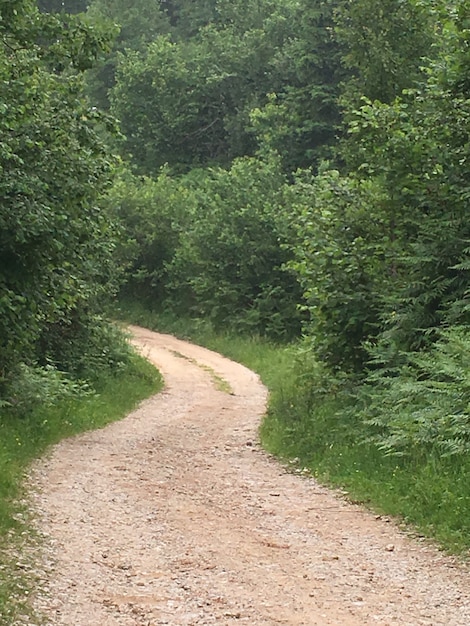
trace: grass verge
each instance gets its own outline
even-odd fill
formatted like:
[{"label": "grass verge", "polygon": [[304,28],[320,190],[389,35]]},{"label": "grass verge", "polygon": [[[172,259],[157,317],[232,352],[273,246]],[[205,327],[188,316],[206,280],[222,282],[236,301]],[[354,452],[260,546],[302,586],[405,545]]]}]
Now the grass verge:
[{"label": "grass verge", "polygon": [[[367,434],[363,423],[355,417],[351,398],[345,393],[324,392],[334,387],[322,380],[321,367],[314,373],[299,358],[299,347],[275,345],[257,337],[233,337],[229,333],[217,334],[205,322],[175,319],[150,312],[138,304],[122,307],[120,315],[131,322],[165,332],[170,332],[216,350],[256,371],[270,390],[269,409],[260,429],[262,445],[281,460],[288,461],[292,470],[305,468],[321,482],[343,490],[351,501],[358,502],[380,514],[393,516],[403,521],[410,532],[436,540],[447,552],[467,556],[470,550],[470,460],[464,457],[442,458],[434,455],[406,458],[387,456],[375,446],[363,442]],[[320,393],[315,393],[315,388],[323,387]]]},{"label": "grass verge", "polygon": [[440,458],[434,455],[417,459],[384,455],[375,445],[363,442],[364,426],[350,417],[351,408],[345,399],[326,397],[320,400],[307,412],[298,406],[299,398],[291,395],[289,407],[274,396],[268,414],[261,427],[261,437],[265,448],[278,457],[295,460],[295,467],[306,468],[322,483],[343,489],[351,501],[364,505],[377,513],[392,516],[400,520],[411,534],[436,540],[440,546],[448,552],[467,556],[470,549],[470,461],[465,458]]},{"label": "grass verge", "polygon": [[32,460],[39,457],[51,445],[66,437],[88,430],[99,428],[126,415],[143,399],[158,391],[162,385],[161,377],[155,368],[140,356],[134,355],[127,366],[114,375],[104,375],[95,384],[98,394],[60,402],[56,406],[34,410],[27,417],[19,418],[6,412],[0,413],[0,626],[25,623],[29,609],[24,599],[35,582],[28,574],[29,567],[17,554],[31,532],[28,523],[27,511],[22,503],[23,481],[27,469]]}]

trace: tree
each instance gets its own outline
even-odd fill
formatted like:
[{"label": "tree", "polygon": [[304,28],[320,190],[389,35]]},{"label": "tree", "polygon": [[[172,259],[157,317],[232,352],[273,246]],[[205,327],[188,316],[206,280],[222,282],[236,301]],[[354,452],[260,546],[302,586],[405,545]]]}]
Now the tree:
[{"label": "tree", "polygon": [[89,96],[95,105],[105,110],[110,108],[109,93],[115,83],[115,78],[118,55],[126,50],[144,51],[147,45],[153,41],[159,36],[170,32],[171,26],[167,15],[160,2],[149,2],[145,0],[93,0],[88,8],[87,16],[94,23],[104,23],[113,24],[116,29],[116,34],[112,52],[100,60],[88,73],[87,79]]},{"label": "tree", "polygon": [[390,102],[373,101],[364,96],[357,107],[351,99],[346,114],[349,124],[339,152],[349,171],[346,175],[326,169],[310,185],[295,183],[301,192],[293,199],[299,243],[295,246],[297,267],[312,319],[311,329],[319,355],[332,365],[363,372],[372,357],[374,369],[382,366],[386,372],[403,364],[404,354],[429,349],[447,325],[468,324],[468,270],[468,178],[466,149],[470,121],[465,48],[461,44],[467,33],[447,10],[447,21],[442,20],[439,60],[428,60],[421,82],[405,90]]},{"label": "tree", "polygon": [[195,36],[203,28],[212,22],[217,21],[220,2],[216,0],[200,0],[196,3],[186,0],[164,0],[162,3],[163,10],[168,18],[171,25],[173,36],[175,40],[187,40]]},{"label": "tree", "polygon": [[390,251],[387,247],[388,216],[386,211],[387,199],[379,181],[362,181],[353,175],[343,177],[337,170],[325,170],[314,176],[308,171],[298,173],[295,182],[287,189],[287,200],[296,237],[290,240],[295,255],[289,266],[296,271],[303,293],[308,320],[303,330],[313,338],[316,355],[332,369],[360,373],[368,356],[363,343],[378,333],[384,285],[389,285],[394,278],[388,272]]},{"label": "tree", "polygon": [[108,291],[116,271],[112,258],[115,236],[112,221],[99,209],[98,200],[110,181],[112,160],[98,133],[105,121],[99,113],[88,106],[83,96],[82,68],[88,66],[99,51],[110,43],[107,34],[89,27],[77,17],[41,15],[29,0],[0,4],[0,105],[2,113],[0,121],[0,192],[2,196],[0,212],[0,371],[3,379],[11,376],[18,362],[44,362],[49,359],[58,363],[95,310],[96,300]]},{"label": "tree", "polygon": [[235,156],[251,152],[250,139],[243,127],[243,114],[246,110],[246,103],[257,99],[264,86],[263,66],[258,59],[267,55],[263,34],[257,32],[248,41],[229,32],[223,34],[209,28],[198,41],[174,43],[167,37],[161,37],[149,45],[145,53],[129,52],[121,58],[118,68],[117,83],[112,93],[112,111],[120,120],[125,139],[124,147],[144,173],[152,173],[166,163],[179,172],[196,167],[218,163],[227,165]]},{"label": "tree", "polygon": [[63,12],[71,14],[86,12],[88,4],[88,0],[38,0],[37,4],[40,11],[46,13],[58,13]]},{"label": "tree", "polygon": [[389,103],[406,88],[411,87],[422,77],[421,69],[423,62],[432,52],[432,47],[435,40],[435,17],[431,3],[417,2],[413,0],[356,0],[352,2],[341,0],[337,3],[335,32],[337,37],[344,47],[343,63],[353,72],[353,77],[347,84],[347,98],[352,98],[356,105],[361,95],[373,100]]},{"label": "tree", "polygon": [[150,173],[167,162],[178,171],[206,165],[227,164],[235,157],[254,154],[259,148],[268,152],[274,149],[281,154],[287,171],[312,164],[328,154],[327,145],[333,143],[340,117],[337,101],[339,83],[344,74],[340,62],[339,49],[334,37],[331,7],[320,2],[309,8],[302,3],[264,0],[250,3],[217,3],[214,19],[187,38],[181,38],[173,32],[150,43],[147,48],[120,57],[116,85],[112,92],[113,112],[122,122],[123,131],[127,139],[124,146],[144,172]]},{"label": "tree", "polygon": [[197,201],[172,262],[168,267],[169,303],[175,311],[189,311],[192,315],[209,319],[217,329],[228,327],[242,332],[266,335],[278,340],[293,338],[299,333],[302,314],[297,307],[301,297],[300,287],[293,272],[285,264],[293,257],[286,245],[288,233],[287,209],[283,198],[285,181],[278,159],[261,160],[245,157],[234,161],[229,170],[218,168],[192,172],[185,180],[193,191]]},{"label": "tree", "polygon": [[[467,288],[465,241],[469,239],[466,223],[466,164],[463,158],[468,122],[467,99],[457,95],[454,88],[457,83],[455,22],[448,21],[448,34],[439,41],[440,61],[422,58],[426,41],[433,56],[439,52],[431,46],[429,20],[435,9],[412,3],[400,3],[399,11],[382,13],[383,6],[377,7],[372,20],[373,2],[340,4],[338,35],[349,42],[345,61],[358,73],[347,85],[347,95],[344,99],[347,129],[338,152],[347,174],[326,170],[308,185],[293,185],[303,191],[293,200],[299,242],[296,246],[297,270],[306,295],[312,322],[310,327],[319,355],[330,364],[348,370],[363,371],[370,356],[365,345],[393,341],[396,351],[421,349],[435,339],[434,330],[443,324],[452,309],[455,321],[463,323]],[[408,58],[409,66],[400,60],[411,45],[416,56]],[[398,36],[403,30],[416,38],[403,41]],[[407,70],[399,76],[399,68]]]},{"label": "tree", "polygon": [[134,176],[124,167],[107,196],[106,202],[111,212],[118,218],[124,229],[124,234],[117,251],[122,264],[126,266],[126,279],[121,289],[121,295],[139,300],[146,303],[150,306],[164,308],[169,291],[169,269],[182,240],[186,235],[196,204],[195,193],[181,180],[172,177],[164,170],[155,178]]},{"label": "tree", "polygon": [[272,29],[282,33],[282,41],[278,42],[271,64],[271,79],[267,101],[262,106],[254,108],[250,114],[250,121],[257,140],[262,150],[274,150],[281,155],[286,172],[294,172],[299,168],[317,167],[321,160],[334,157],[332,149],[340,132],[341,114],[339,105],[340,85],[350,74],[342,65],[342,48],[335,33],[334,24],[334,8],[336,3],[319,1],[311,3],[302,1],[291,5],[289,14],[272,16]]}]

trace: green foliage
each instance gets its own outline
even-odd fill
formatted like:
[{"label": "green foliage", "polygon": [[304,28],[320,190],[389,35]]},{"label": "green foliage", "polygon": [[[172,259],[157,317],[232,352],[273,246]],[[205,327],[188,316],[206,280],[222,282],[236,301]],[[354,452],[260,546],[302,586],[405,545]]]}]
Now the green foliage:
[{"label": "green foliage", "polygon": [[129,361],[129,349],[125,335],[100,314],[92,314],[88,311],[76,313],[66,324],[58,324],[50,326],[45,334],[41,335],[40,343],[42,358],[37,361],[49,364],[76,377],[85,379],[93,383],[105,371],[114,374],[126,367]]},{"label": "green foliage", "polygon": [[116,33],[112,52],[101,59],[87,74],[87,89],[94,104],[105,110],[110,108],[109,93],[115,84],[116,67],[118,63],[118,56],[126,50],[144,51],[146,46],[162,34],[167,34],[170,30],[170,22],[160,2],[149,2],[145,0],[93,0],[87,10],[87,16],[95,24],[105,23],[114,25]]},{"label": "green foliage", "polygon": [[108,149],[99,138],[100,130],[106,122],[98,111],[91,109],[83,98],[81,69],[89,65],[99,49],[107,45],[108,37],[100,30],[95,30],[74,16],[40,15],[30,2],[17,2],[12,14],[12,4],[2,3],[0,29],[0,105],[2,113],[0,124],[0,190],[3,200],[0,209],[0,372],[3,378],[11,378],[19,362],[45,361],[49,355],[42,348],[42,341],[59,327],[68,327],[68,335],[55,351],[60,353],[71,337],[77,315],[83,321],[103,295],[110,293],[118,270],[112,258],[117,228],[109,216],[98,207],[100,196],[109,184],[113,164]]},{"label": "green foliage", "polygon": [[87,0],[38,0],[37,4],[40,11],[50,13],[59,13],[63,11],[67,13],[78,13],[86,11],[87,7]]},{"label": "green foliage", "polygon": [[125,235],[122,239],[118,251],[120,262],[127,265],[126,281],[120,292],[160,307],[168,295],[169,267],[184,236],[196,204],[195,194],[183,181],[170,177],[167,171],[163,170],[156,179],[135,177],[129,171],[123,171],[110,190],[106,200],[111,212],[116,215],[123,227]]},{"label": "green foliage", "polygon": [[168,38],[160,37],[151,44],[145,54],[129,53],[121,58],[117,73],[117,84],[112,93],[113,112],[120,118],[122,129],[126,137],[125,148],[144,172],[153,173],[167,163],[180,170],[200,164],[204,160],[208,160],[227,150],[223,125],[224,100],[214,99],[218,81],[215,76],[212,82],[205,80],[205,71],[195,53],[194,46],[173,44]]},{"label": "green foliage", "polygon": [[243,37],[230,31],[221,33],[209,26],[198,40],[174,43],[167,37],[158,38],[148,46],[144,53],[130,52],[121,57],[117,70],[117,83],[111,94],[113,112],[119,117],[125,137],[124,148],[143,172],[153,173],[166,164],[178,172],[213,163],[227,164],[234,157],[252,150],[247,132],[243,128],[244,102],[258,99],[266,82],[264,60],[269,54],[263,31],[255,31]]},{"label": "green foliage", "polygon": [[391,105],[367,102],[355,114],[350,126],[349,161],[367,177],[378,178],[388,197],[390,221],[393,226],[394,244],[400,259],[398,268],[404,277],[395,290],[385,301],[383,316],[387,333],[391,332],[401,349],[419,349],[433,339],[433,328],[437,328],[447,320],[453,323],[467,323],[468,273],[468,175],[465,154],[470,119],[467,98],[454,92],[459,81],[454,69],[447,74],[446,67],[455,68],[451,54],[440,62],[429,66],[427,82],[417,89],[405,93]]},{"label": "green foliage", "polygon": [[383,102],[389,103],[405,89],[413,86],[422,75],[423,59],[432,53],[432,45],[435,40],[435,16],[432,10],[432,3],[417,2],[413,0],[357,0],[353,2],[343,1],[337,2],[336,15],[336,35],[344,47],[343,62],[354,73],[347,86],[347,100],[362,96]]},{"label": "green foliage", "polygon": [[[441,337],[428,352],[401,354],[401,367],[390,370],[390,354],[386,355],[384,368],[371,373],[359,396],[362,408],[358,415],[375,431],[371,438],[386,454],[396,454],[419,458],[435,454],[442,456],[465,456],[470,451],[470,361],[470,329],[466,327],[454,327],[441,333]],[[378,350],[374,350],[375,363],[380,363],[383,358]]]},{"label": "green foliage", "polygon": [[72,379],[52,366],[34,367],[20,364],[13,380],[8,389],[8,400],[6,406],[18,416],[23,417],[40,406],[49,408],[60,402],[85,397],[92,392],[88,384],[82,381]]},{"label": "green foliage", "polygon": [[169,270],[171,295],[174,311],[179,306],[197,316],[207,317],[218,329],[228,324],[241,332],[266,334],[277,339],[294,336],[299,332],[300,316],[297,305],[301,298],[299,286],[294,274],[285,267],[292,255],[283,245],[287,234],[288,222],[283,201],[284,179],[277,160],[262,161],[247,158],[234,161],[230,170],[216,169],[199,172],[187,178],[187,182],[195,189],[197,205]]},{"label": "green foliage", "polygon": [[[358,109],[349,101],[347,134],[342,143],[340,154],[350,172],[342,175],[323,166],[317,178],[299,177],[290,190],[296,237],[289,245],[294,248],[296,258],[294,264],[303,288],[311,321],[308,331],[313,335],[318,355],[332,366],[360,372],[368,358],[363,342],[393,340],[402,350],[420,349],[434,340],[435,329],[447,321],[466,323],[468,312],[468,201],[465,144],[468,133],[467,98],[455,92],[455,86],[459,84],[455,62],[455,43],[458,38],[455,31],[447,36],[446,56],[438,63],[429,63],[424,81],[413,90],[409,89],[389,103],[363,98]],[[349,10],[361,24],[365,2],[340,10],[340,23]],[[384,18],[382,35],[387,35],[388,16]],[[424,20],[428,17],[422,6],[416,9]],[[401,3],[404,10],[416,10],[410,3]],[[405,19],[394,14],[393,19]]]},{"label": "green foliage", "polygon": [[[364,181],[342,176],[336,170],[326,170],[315,178],[308,172],[299,173],[295,182],[286,192],[296,234],[295,257],[290,266],[298,273],[310,319],[306,329],[312,336],[318,355],[332,367],[355,371],[362,367],[367,356],[361,345],[366,339],[376,334],[384,285],[393,281],[390,265],[389,226],[386,213],[383,209],[387,200],[380,186],[373,181]],[[375,208],[371,218],[371,207]]]},{"label": "green foliage", "polygon": [[250,121],[258,143],[262,150],[275,150],[282,158],[284,169],[288,172],[294,172],[299,168],[317,167],[321,159],[332,157],[332,145],[337,138],[341,117],[338,103],[341,82],[348,76],[341,59],[341,46],[335,33],[333,2],[300,2],[291,4],[289,14],[272,16],[272,22],[276,22],[276,30],[282,34],[282,43],[278,46],[271,62],[272,70],[272,79],[266,102],[250,111]]},{"label": "green foliage", "polygon": [[129,369],[133,362],[133,352],[127,340],[127,336],[116,326],[111,324],[96,314],[92,319],[87,315],[79,329],[50,328],[46,337],[42,339],[41,345],[44,358],[32,364],[21,362],[17,363],[8,376],[2,380],[2,399],[0,410],[13,417],[21,418],[37,412],[42,407],[47,409],[65,401],[83,398],[99,390],[99,382],[105,375],[116,376]]},{"label": "green foliage", "polygon": [[[112,110],[121,121],[125,138],[123,148],[143,172],[151,175],[167,162],[176,173],[207,165],[228,165],[233,158],[253,154],[260,145],[264,151],[276,150],[282,155],[286,171],[309,165],[327,152],[326,145],[332,143],[340,117],[336,99],[340,79],[344,75],[333,30],[332,12],[329,5],[318,1],[313,8],[305,3],[265,0],[250,3],[230,2],[208,3],[206,16],[204,7],[172,2],[168,9],[173,27],[146,45],[135,45],[130,37],[125,38],[127,52],[119,57],[116,75],[116,84],[111,93]],[[196,16],[193,29],[182,28],[182,15]],[[128,19],[126,11],[120,11],[124,23]],[[92,7],[102,5],[102,0],[97,1]]]},{"label": "green foliage", "polygon": [[158,3],[150,3],[143,0],[93,0],[88,8],[87,15],[94,22],[103,20],[110,21],[119,25],[119,33],[115,42],[114,51],[127,49],[136,50],[141,49],[160,35],[168,30],[169,23]]},{"label": "green foliage", "polygon": [[301,315],[297,306],[301,298],[299,285],[293,273],[284,266],[292,255],[283,245],[288,235],[289,223],[283,197],[285,181],[277,159],[264,161],[246,158],[235,161],[229,170],[218,168],[194,171],[181,179],[172,178],[164,170],[155,181],[147,178],[138,179],[126,174],[111,192],[108,201],[124,222],[127,242],[121,254],[129,261],[128,281],[121,293],[127,297],[138,297],[152,307],[198,317],[207,317],[217,328],[228,324],[244,333],[258,333],[277,338],[293,336],[299,332]]},{"label": "green foliage", "polygon": [[210,23],[218,18],[219,7],[225,3],[218,0],[199,0],[197,4],[187,0],[166,0],[164,3],[164,11],[170,22],[175,38],[185,40],[194,36],[203,28]]}]

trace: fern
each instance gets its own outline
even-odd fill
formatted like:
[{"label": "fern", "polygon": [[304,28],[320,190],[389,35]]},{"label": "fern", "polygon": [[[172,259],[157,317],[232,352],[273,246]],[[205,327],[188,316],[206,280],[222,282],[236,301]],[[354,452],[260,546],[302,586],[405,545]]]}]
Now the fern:
[{"label": "fern", "polygon": [[[461,455],[470,452],[470,326],[461,326],[442,332],[436,344],[427,352],[396,355],[404,364],[400,367],[378,369],[370,374],[359,395],[362,405],[360,416],[369,429],[368,441],[374,442],[380,449],[388,454],[409,455],[423,454],[433,451],[442,456]],[[376,355],[376,363],[380,362],[380,355]]]}]

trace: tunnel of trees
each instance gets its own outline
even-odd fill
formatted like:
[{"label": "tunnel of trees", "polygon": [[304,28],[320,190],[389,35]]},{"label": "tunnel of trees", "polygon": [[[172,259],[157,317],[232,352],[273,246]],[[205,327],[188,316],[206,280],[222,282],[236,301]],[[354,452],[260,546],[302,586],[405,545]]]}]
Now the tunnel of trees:
[{"label": "tunnel of trees", "polygon": [[208,319],[215,328],[266,336],[280,343],[304,337],[311,359],[322,361],[327,377],[361,389],[357,401],[379,447],[395,453],[430,443],[449,456],[469,452],[470,352],[469,250],[470,8],[468,0],[420,2],[416,0],[172,0],[91,0],[87,2],[47,0],[1,0],[0,5],[0,157],[2,197],[0,208],[0,403],[11,405],[11,387],[24,368],[49,368],[85,379],[95,367],[116,365],[112,332],[100,312],[117,295],[175,315]]}]

